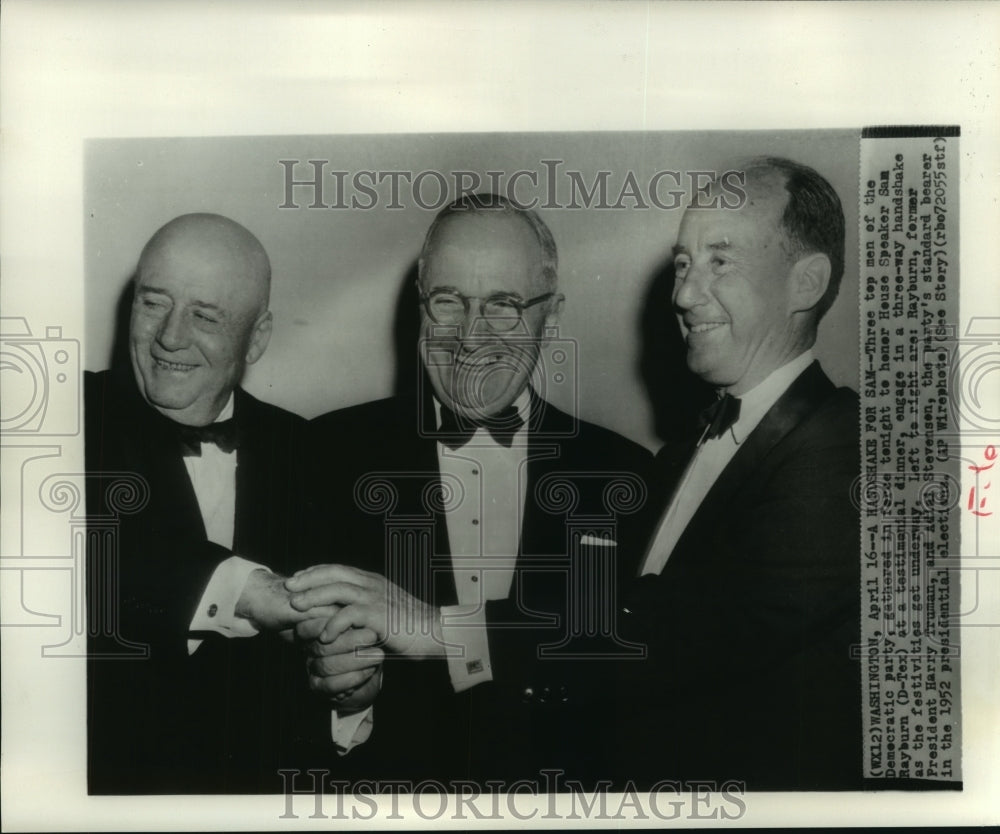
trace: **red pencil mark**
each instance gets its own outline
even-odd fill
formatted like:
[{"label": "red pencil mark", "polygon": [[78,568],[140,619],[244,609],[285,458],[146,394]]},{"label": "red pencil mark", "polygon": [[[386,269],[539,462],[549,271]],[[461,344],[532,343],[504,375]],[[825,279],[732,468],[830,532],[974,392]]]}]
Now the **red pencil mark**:
[{"label": "red pencil mark", "polygon": [[[991,481],[982,486],[977,485],[970,489],[967,507],[974,515],[982,517],[993,515],[991,511],[985,511],[987,496],[976,499],[980,491],[984,492],[991,487]],[[994,445],[989,445],[984,451],[984,458],[991,463],[981,466],[971,465],[967,468],[977,474],[992,468],[997,457],[997,451]]]}]

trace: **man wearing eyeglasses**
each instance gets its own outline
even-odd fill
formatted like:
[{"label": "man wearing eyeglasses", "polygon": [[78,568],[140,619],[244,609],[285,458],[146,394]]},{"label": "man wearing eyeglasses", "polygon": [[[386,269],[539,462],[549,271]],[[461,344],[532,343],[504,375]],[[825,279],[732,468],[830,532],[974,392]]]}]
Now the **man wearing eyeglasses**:
[{"label": "man wearing eyeglasses", "polygon": [[[420,351],[425,383],[415,397],[398,397],[326,415],[314,421],[322,465],[336,483],[326,486],[331,506],[355,505],[357,511],[331,531],[330,549],[368,553],[367,570],[327,564],[302,571],[287,582],[293,605],[305,610],[320,604],[344,606],[334,618],[303,623],[298,636],[313,641],[312,686],[346,707],[365,702],[382,686],[372,713],[374,732],[355,755],[371,762],[369,777],[422,779],[537,780],[543,767],[590,779],[608,763],[598,738],[585,732],[587,707],[603,664],[635,649],[618,640],[613,620],[616,585],[627,570],[619,558],[620,517],[641,505],[648,452],[624,438],[558,410],[539,396],[551,371],[540,358],[547,332],[554,332],[564,300],[557,286],[557,250],[550,231],[538,216],[492,194],[463,197],[441,211],[428,230],[419,261]],[[384,680],[374,666],[385,653]],[[590,528],[574,526],[581,517],[594,521]]]}]

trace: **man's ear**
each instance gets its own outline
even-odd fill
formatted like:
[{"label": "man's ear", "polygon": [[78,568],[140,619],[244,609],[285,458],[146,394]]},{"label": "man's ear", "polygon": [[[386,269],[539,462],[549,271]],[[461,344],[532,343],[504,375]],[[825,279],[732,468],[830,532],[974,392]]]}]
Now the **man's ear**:
[{"label": "man's ear", "polygon": [[802,257],[793,266],[789,277],[790,287],[790,313],[803,312],[813,309],[824,295],[828,287],[832,269],[829,257],[821,253],[814,253]]},{"label": "man's ear", "polygon": [[247,365],[253,364],[263,355],[269,342],[272,330],[273,315],[268,309],[258,317],[253,326],[246,356]]},{"label": "man's ear", "polygon": [[564,306],[565,298],[560,292],[547,301],[548,309],[545,319],[545,328],[553,328],[558,326],[560,316]]}]

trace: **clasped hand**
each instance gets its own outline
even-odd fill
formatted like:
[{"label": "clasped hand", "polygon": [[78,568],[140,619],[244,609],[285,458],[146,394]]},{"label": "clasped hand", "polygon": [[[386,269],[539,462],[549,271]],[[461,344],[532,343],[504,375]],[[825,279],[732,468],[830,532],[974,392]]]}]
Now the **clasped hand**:
[{"label": "clasped hand", "polygon": [[[340,565],[319,565],[298,572],[285,582],[292,608],[310,615],[295,626],[296,635],[308,644],[310,685],[315,691],[331,695],[346,707],[371,701],[380,686],[380,666],[386,652],[414,659],[443,655],[439,611],[408,593],[379,574]],[[331,607],[336,613],[326,616]]]},{"label": "clasped hand", "polygon": [[380,689],[383,651],[373,645],[378,642],[377,633],[367,629],[351,629],[337,639],[323,644],[315,639],[324,629],[328,622],[341,608],[336,604],[294,607],[291,603],[292,594],[285,584],[286,578],[264,569],[257,569],[249,574],[236,606],[235,615],[251,622],[257,630],[276,632],[284,639],[292,642],[297,636],[307,642],[309,685],[315,692],[334,697],[338,710],[347,711],[363,708],[372,702]]}]

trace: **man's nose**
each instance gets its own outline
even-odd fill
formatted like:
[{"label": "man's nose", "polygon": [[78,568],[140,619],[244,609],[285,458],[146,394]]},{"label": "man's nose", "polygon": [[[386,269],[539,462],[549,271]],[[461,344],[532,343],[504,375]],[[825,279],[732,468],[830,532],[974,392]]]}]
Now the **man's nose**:
[{"label": "man's nose", "polygon": [[470,309],[463,321],[459,324],[458,337],[464,343],[469,343],[472,347],[478,342],[485,341],[493,336],[493,332],[486,320],[478,309]]},{"label": "man's nose", "polygon": [[173,351],[186,347],[190,340],[190,330],[187,318],[183,311],[174,307],[163,320],[157,334],[157,340],[165,349]]},{"label": "man's nose", "polygon": [[675,278],[675,288],[673,300],[675,307],[682,310],[688,310],[704,302],[707,296],[707,291],[711,278],[709,270],[691,265],[687,270],[683,278]]}]

